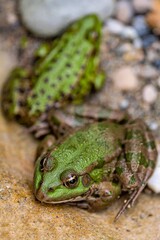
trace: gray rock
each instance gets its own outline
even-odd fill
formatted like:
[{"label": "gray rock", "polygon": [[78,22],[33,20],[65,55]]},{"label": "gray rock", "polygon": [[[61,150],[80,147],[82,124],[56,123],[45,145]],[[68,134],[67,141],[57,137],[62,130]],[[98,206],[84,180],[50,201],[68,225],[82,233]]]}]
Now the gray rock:
[{"label": "gray rock", "polygon": [[139,36],[143,36],[149,34],[150,30],[148,25],[147,24],[144,16],[142,15],[138,15],[140,16],[135,16],[135,18],[133,20],[132,24],[133,26],[136,30]]},{"label": "gray rock", "polygon": [[19,3],[19,8],[22,19],[25,25],[29,30],[37,35],[44,37],[55,36],[60,32],[69,24],[73,21],[83,16],[91,13],[95,13],[103,20],[112,15],[114,8],[114,0],[101,0],[100,2],[96,0],[80,0],[82,1],[76,0],[33,0],[20,0]]}]

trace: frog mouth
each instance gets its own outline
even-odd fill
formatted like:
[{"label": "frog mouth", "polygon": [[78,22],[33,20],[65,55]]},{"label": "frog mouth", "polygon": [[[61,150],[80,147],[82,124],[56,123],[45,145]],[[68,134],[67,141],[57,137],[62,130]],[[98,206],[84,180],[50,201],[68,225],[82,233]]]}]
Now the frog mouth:
[{"label": "frog mouth", "polygon": [[36,199],[38,199],[40,202],[54,204],[69,203],[74,203],[84,201],[86,201],[86,198],[90,195],[90,191],[88,191],[81,196],[78,196],[71,198],[63,200],[54,200],[50,198],[44,193],[40,191],[37,191],[35,195]]},{"label": "frog mouth", "polygon": [[86,196],[78,196],[76,197],[64,200],[60,200],[54,201],[50,199],[44,199],[44,201],[41,200],[41,202],[49,203],[54,204],[69,203],[74,203],[84,201],[86,200]]}]

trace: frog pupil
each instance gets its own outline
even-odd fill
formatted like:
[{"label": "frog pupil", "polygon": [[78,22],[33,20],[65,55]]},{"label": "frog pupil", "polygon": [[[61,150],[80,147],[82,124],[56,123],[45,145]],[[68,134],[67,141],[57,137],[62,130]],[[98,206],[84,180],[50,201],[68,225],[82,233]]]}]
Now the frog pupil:
[{"label": "frog pupil", "polygon": [[67,177],[63,183],[64,186],[68,188],[72,188],[76,187],[78,181],[78,177],[75,175],[71,175],[71,173],[69,177],[68,175],[68,179]]}]

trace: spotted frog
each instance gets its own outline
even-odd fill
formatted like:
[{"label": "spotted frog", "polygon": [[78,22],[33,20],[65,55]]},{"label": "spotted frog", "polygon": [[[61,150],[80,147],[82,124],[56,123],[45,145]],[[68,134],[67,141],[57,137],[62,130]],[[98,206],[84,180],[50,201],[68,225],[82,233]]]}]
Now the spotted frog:
[{"label": "spotted frog", "polygon": [[69,128],[69,134],[62,137],[57,142],[53,142],[53,136],[48,136],[43,140],[43,144],[40,146],[36,163],[34,177],[34,192],[37,199],[42,202],[56,204],[65,203],[87,209],[99,210],[105,208],[115,200],[120,197],[123,192],[128,193],[129,197],[124,204],[118,213],[116,219],[121,215],[128,206],[133,206],[135,201],[146,185],[148,179],[151,175],[155,166],[157,155],[155,143],[151,133],[143,121],[139,119],[135,120],[131,120],[127,115],[117,112],[110,111],[103,108],[87,106],[82,105],[75,108],[70,106],[62,111],[58,110],[51,112],[49,118],[53,125],[53,131],[58,132],[58,127],[61,131],[62,136],[63,130]]},{"label": "spotted frog", "polygon": [[84,97],[90,93],[93,88],[96,90],[100,89],[104,82],[104,74],[99,67],[99,51],[101,36],[101,22],[95,14],[86,16],[72,24],[64,34],[50,45],[42,44],[42,46],[37,50],[36,55],[38,59],[34,65],[32,70],[28,71],[29,70],[19,67],[13,70],[8,80],[3,87],[2,98],[3,105],[2,106],[6,116],[7,116],[11,119],[15,117],[27,125],[31,125],[41,118],[43,118],[47,111],[53,107],[58,107],[64,104],[69,100],[76,103],[83,101]]}]

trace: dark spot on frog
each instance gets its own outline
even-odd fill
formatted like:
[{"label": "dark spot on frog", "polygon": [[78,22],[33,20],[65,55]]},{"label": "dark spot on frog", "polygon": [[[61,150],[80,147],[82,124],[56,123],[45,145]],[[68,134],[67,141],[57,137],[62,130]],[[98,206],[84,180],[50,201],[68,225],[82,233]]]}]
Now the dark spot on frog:
[{"label": "dark spot on frog", "polygon": [[61,78],[63,77],[59,76],[57,78],[59,81],[63,79]]},{"label": "dark spot on frog", "polygon": [[55,88],[56,84],[54,82],[53,84],[52,82],[51,87]]},{"label": "dark spot on frog", "polygon": [[45,106],[46,110],[49,110],[51,107],[51,105],[47,104]]},{"label": "dark spot on frog", "polygon": [[34,99],[38,97],[39,96],[35,93],[31,95],[31,98]]},{"label": "dark spot on frog", "polygon": [[23,107],[26,105],[25,102],[19,100],[17,103],[18,106]]},{"label": "dark spot on frog", "polygon": [[84,63],[81,67],[82,70],[84,70],[86,66]]},{"label": "dark spot on frog", "polygon": [[38,102],[34,103],[38,106],[40,105],[40,102],[36,101]]},{"label": "dark spot on frog", "polygon": [[47,95],[47,99],[50,100],[52,99],[52,96],[51,95]]},{"label": "dark spot on frog", "polygon": [[23,94],[25,91],[25,89],[23,88],[16,88],[16,91]]},{"label": "dark spot on frog", "polygon": [[70,63],[66,63],[66,67],[70,68],[71,66],[71,64]]},{"label": "dark spot on frog", "polygon": [[75,89],[75,86],[74,85],[70,85],[70,89],[73,90]]},{"label": "dark spot on frog", "polygon": [[46,77],[44,80],[45,83],[48,83],[49,81],[48,77],[47,79]]},{"label": "dark spot on frog", "polygon": [[80,54],[80,50],[76,50],[76,54]]},{"label": "dark spot on frog", "polygon": [[40,93],[44,95],[45,91],[44,89],[40,89]]}]

